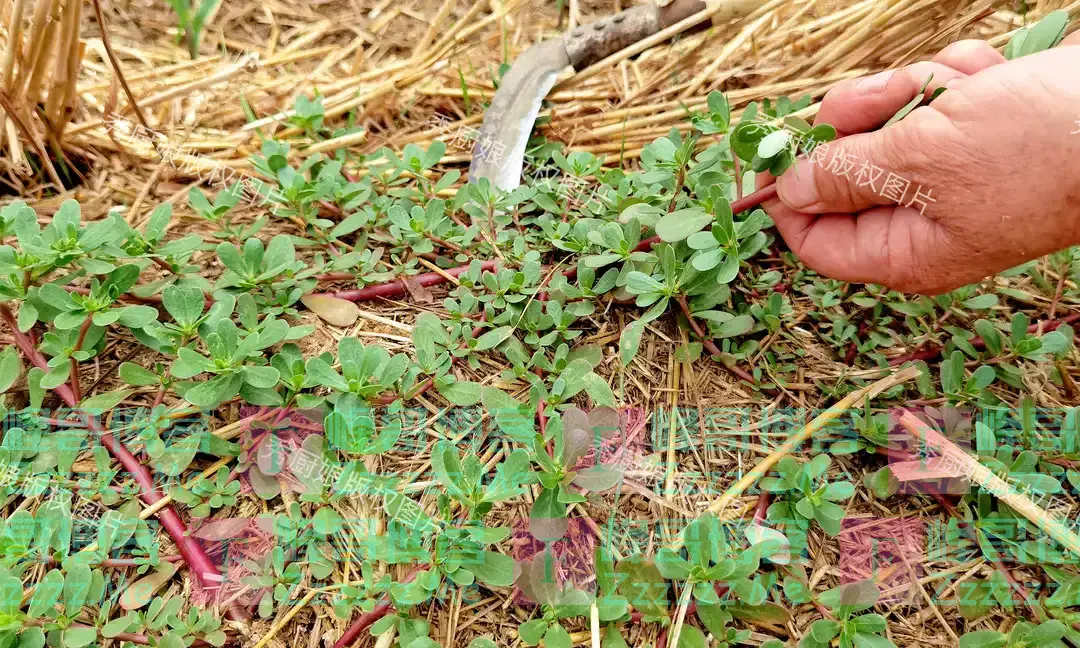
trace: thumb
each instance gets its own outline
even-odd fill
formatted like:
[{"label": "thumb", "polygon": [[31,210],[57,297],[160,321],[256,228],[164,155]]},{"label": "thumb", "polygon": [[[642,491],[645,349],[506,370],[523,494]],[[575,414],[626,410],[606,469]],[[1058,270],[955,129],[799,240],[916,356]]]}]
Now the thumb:
[{"label": "thumb", "polygon": [[859,212],[876,205],[896,205],[902,201],[910,182],[902,175],[911,165],[905,152],[915,148],[904,143],[911,128],[902,123],[871,133],[851,135],[832,142],[820,144],[813,151],[798,159],[794,168],[783,174],[777,181],[778,196],[786,206],[796,211],[810,214]]}]

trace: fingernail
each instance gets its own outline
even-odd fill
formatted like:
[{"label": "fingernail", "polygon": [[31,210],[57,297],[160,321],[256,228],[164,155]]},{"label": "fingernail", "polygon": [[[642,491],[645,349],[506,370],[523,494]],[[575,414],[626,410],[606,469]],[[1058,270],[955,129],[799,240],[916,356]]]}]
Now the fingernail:
[{"label": "fingernail", "polygon": [[889,81],[897,70],[888,70],[860,80],[856,85],[856,92],[861,95],[874,94],[884,91]]},{"label": "fingernail", "polygon": [[796,162],[795,167],[784,174],[777,181],[777,189],[778,195],[782,202],[790,208],[797,210],[802,210],[815,204],[820,201],[814,176],[816,164],[805,159],[801,159]]}]

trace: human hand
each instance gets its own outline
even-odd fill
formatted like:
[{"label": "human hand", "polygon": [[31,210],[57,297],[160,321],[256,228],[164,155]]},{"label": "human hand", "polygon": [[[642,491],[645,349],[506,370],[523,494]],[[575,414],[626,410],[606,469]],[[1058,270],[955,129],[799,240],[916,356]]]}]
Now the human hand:
[{"label": "human hand", "polygon": [[[778,199],[763,204],[790,248],[810,268],[826,276],[852,282],[881,284],[900,291],[934,294],[951,290],[1049,253],[1080,242],[1080,79],[1080,32],[1052,50],[1010,61],[983,41],[963,41],[951,45],[930,61],[840,84],[826,95],[815,122],[833,125],[842,139],[830,144],[828,150],[802,159],[778,180]],[[916,95],[930,74],[934,74],[926,95],[943,86],[948,90],[928,106],[918,108],[901,121],[873,133]],[[905,181],[910,183],[901,201],[896,198]],[[767,186],[772,177],[761,173],[759,183]],[[898,183],[884,187],[890,177]]]}]

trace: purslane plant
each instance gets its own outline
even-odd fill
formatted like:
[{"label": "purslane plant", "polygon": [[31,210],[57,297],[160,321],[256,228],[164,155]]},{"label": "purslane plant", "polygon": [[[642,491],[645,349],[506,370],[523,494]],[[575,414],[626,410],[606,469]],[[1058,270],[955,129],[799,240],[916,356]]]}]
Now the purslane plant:
[{"label": "purslane plant", "polygon": [[829,482],[826,474],[833,459],[827,454],[818,454],[802,465],[793,457],[784,457],[776,466],[777,477],[764,477],[761,482],[761,490],[781,496],[768,508],[768,519],[780,524],[789,524],[796,529],[806,530],[812,522],[816,522],[828,535],[837,536],[846,513],[844,508],[837,503],[851,498],[854,493],[854,485],[848,481]]},{"label": "purslane plant", "polygon": [[[291,164],[288,145],[268,139],[253,160],[266,213],[249,225],[234,223],[237,192],[190,196],[191,204],[216,230],[214,243],[167,235],[169,208],[156,209],[144,231],[135,231],[116,214],[84,224],[77,204],[66,201],[45,228],[23,202],[0,209],[0,309],[18,351],[0,351],[1,391],[24,380],[30,407],[39,408],[51,390],[76,412],[54,418],[18,413],[20,426],[6,432],[1,460],[17,474],[32,472],[54,490],[31,517],[35,538],[14,528],[30,514],[19,510],[4,523],[4,591],[4,634],[78,648],[104,636],[141,630],[159,646],[223,640],[216,618],[146,597],[146,613],[73,612],[92,601],[107,552],[135,541],[135,557],[125,563],[168,581],[168,561],[154,557],[130,495],[158,508],[166,486],[194,517],[233,507],[245,470],[266,482],[296,478],[300,486],[260,491],[270,500],[300,495],[270,520],[276,551],[246,566],[260,612],[269,616],[305,582],[332,578],[352,528],[339,509],[347,496],[384,509],[389,528],[355,551],[360,582],[340,591],[338,611],[355,601],[363,611],[341,641],[351,642],[359,632],[397,630],[402,645],[432,645],[428,626],[414,611],[444,592],[475,586],[507,588],[516,581],[515,561],[501,550],[511,530],[491,522],[491,514],[531,489],[530,530],[548,544],[562,538],[570,508],[624,479],[623,467],[603,452],[622,424],[612,406],[627,399],[625,381],[604,378],[636,360],[646,327],[676,305],[704,349],[730,366],[754,358],[766,367],[740,371],[761,389],[794,375],[790,351],[775,348],[795,312],[788,300],[809,300],[834,323],[833,346],[884,347],[886,333],[853,323],[844,287],[784,266],[768,216],[754,207],[771,191],[750,193],[743,170],[785,172],[797,155],[836,136],[829,126],[810,126],[794,115],[807,101],[754,104],[735,125],[726,100],[716,92],[688,135],[675,131],[645,146],[640,172],[607,169],[595,155],[540,149],[566,179],[591,180],[589,196],[572,196],[547,178],[506,193],[483,181],[467,184],[449,201],[440,196],[459,179],[452,173],[428,177],[447,149],[441,144],[370,155],[364,177],[350,176],[344,151]],[[667,579],[683,581],[698,608],[696,618],[723,644],[743,639],[729,623],[740,605],[760,607],[779,585],[776,575],[758,570],[760,558],[783,565],[782,537],[808,529],[811,519],[835,535],[852,485],[825,482],[827,455],[800,466],[785,462],[763,487],[780,495],[769,517],[796,529],[754,531],[749,547],[722,543],[709,516],[694,522],[686,553],[662,552],[654,562],[639,553],[610,566],[606,551],[597,554],[595,592],[549,579],[550,551],[526,565],[539,616],[520,631],[524,643],[566,644],[572,619],[588,616],[594,604],[614,646],[621,622],[670,622]],[[961,328],[959,318],[994,306],[972,290],[923,303],[868,289],[849,302],[874,314],[897,311],[912,332],[951,313],[956,326],[941,373],[942,390],[951,401],[988,401],[989,386],[1016,384],[1022,362],[1047,363],[1071,349],[1071,329],[1033,331],[1022,317],[1003,327],[984,319]],[[367,459],[400,448],[403,404],[430,389],[451,404],[486,406],[507,442],[492,464],[443,435],[429,446],[436,498],[413,498],[407,481],[372,472]],[[429,304],[433,285],[458,283],[444,303],[447,320],[429,312],[411,321],[414,350],[393,354],[377,341],[346,336],[315,353],[295,343],[313,330],[300,306],[311,295],[340,302],[405,296]],[[83,395],[80,370],[118,339],[140,342],[153,360],[116,368],[128,388]],[[880,645],[882,620],[840,595],[836,622],[815,624],[812,641]],[[111,525],[98,538],[100,552],[73,552],[65,534],[72,489],[101,501]],[[310,409],[327,440],[302,442],[319,469],[301,476],[300,461],[281,464],[287,448],[280,428],[294,406]],[[172,507],[156,512],[201,585],[213,590],[221,573]],[[582,340],[587,319],[631,300],[642,310],[620,333],[618,359]],[[223,414],[238,399],[261,409],[237,422],[240,444],[223,442],[201,425],[177,422],[190,405]],[[71,467],[98,438],[134,481],[108,489],[115,472],[96,451],[103,479],[70,483]],[[149,390],[148,422],[104,421],[87,410],[108,411]],[[1029,454],[1009,451],[994,455],[1015,482],[1037,480]],[[295,125],[320,138],[326,126],[318,98],[298,104]],[[179,479],[198,454],[237,462],[199,480]],[[44,570],[27,605],[20,604],[27,565],[47,559],[58,567]],[[462,370],[494,360],[502,364],[493,383],[470,382]],[[410,564],[409,576],[388,580],[384,566]],[[271,216],[287,233],[257,238]],[[203,277],[206,256],[220,261],[221,274]],[[684,640],[704,642],[704,632],[683,624]],[[966,357],[992,366],[967,373]],[[1045,41],[1040,27],[1025,37]],[[143,460],[155,461],[161,482]]]},{"label": "purslane plant", "polygon": [[836,619],[823,619],[813,623],[809,631],[798,644],[800,648],[825,648],[832,645],[833,641],[838,639],[838,645],[842,648],[895,648],[895,644],[880,634],[886,631],[887,622],[886,618],[877,613],[857,614],[874,606],[880,594],[877,586],[871,581],[864,580],[850,583],[824,592],[818,596],[819,602],[833,610]]}]

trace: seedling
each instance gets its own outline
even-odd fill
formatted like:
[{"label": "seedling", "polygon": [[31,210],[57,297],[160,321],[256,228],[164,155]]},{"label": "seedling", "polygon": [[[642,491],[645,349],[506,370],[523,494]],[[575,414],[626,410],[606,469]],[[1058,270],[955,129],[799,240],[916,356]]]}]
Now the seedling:
[{"label": "seedling", "polygon": [[819,454],[801,466],[794,458],[786,457],[779,462],[776,469],[778,477],[767,477],[761,480],[761,488],[765,491],[783,496],[768,508],[768,519],[781,524],[791,524],[797,529],[807,530],[811,521],[816,521],[825,532],[832,536],[839,534],[845,514],[844,508],[836,503],[849,499],[854,493],[853,483],[846,481],[829,483],[825,475],[833,459],[828,454]]},{"label": "seedling", "polygon": [[874,606],[879,596],[879,590],[873,582],[864,580],[842,585],[822,593],[818,598],[820,602],[833,610],[837,620],[823,619],[813,623],[808,634],[799,643],[799,648],[827,648],[838,637],[841,648],[851,648],[859,646],[871,646],[883,648],[896,648],[893,642],[881,635],[886,629],[887,621],[882,615],[873,613],[865,614],[857,614]]}]

